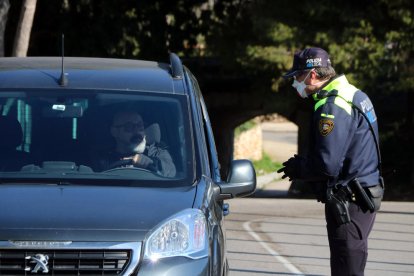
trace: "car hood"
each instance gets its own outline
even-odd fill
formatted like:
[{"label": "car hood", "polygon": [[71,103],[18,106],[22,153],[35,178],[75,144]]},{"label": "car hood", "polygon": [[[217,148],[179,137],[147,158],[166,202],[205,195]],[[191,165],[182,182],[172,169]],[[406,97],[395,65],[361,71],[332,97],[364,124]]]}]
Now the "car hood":
[{"label": "car hood", "polygon": [[165,219],[184,209],[192,207],[197,187],[159,188],[125,187],[34,185],[15,184],[7,185],[2,184],[0,188],[0,241],[12,240],[47,241],[142,241],[150,230]]}]

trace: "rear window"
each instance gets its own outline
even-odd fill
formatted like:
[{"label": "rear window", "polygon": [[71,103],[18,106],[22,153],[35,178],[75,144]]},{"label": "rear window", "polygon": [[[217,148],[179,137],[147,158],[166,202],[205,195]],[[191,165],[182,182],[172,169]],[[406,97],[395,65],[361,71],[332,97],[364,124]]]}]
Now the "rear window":
[{"label": "rear window", "polygon": [[52,90],[6,91],[0,92],[0,176],[3,180],[21,179],[37,181],[41,179],[70,183],[91,182],[98,184],[119,183],[146,184],[162,183],[166,185],[191,185],[193,176],[193,149],[186,96],[157,93],[139,92],[130,93],[97,91],[72,91],[68,89]]}]

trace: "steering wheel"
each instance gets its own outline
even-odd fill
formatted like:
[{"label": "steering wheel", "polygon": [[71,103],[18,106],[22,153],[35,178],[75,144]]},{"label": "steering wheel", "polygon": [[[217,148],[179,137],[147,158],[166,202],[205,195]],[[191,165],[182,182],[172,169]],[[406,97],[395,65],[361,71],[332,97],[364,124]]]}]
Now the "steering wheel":
[{"label": "steering wheel", "polygon": [[[127,169],[144,171],[146,172],[153,173],[153,172],[147,169],[133,166],[129,166],[129,165],[133,165],[133,160],[131,159],[122,159],[124,160],[119,160],[115,161],[108,165],[107,170],[106,168],[105,172],[112,172],[118,170],[122,170]],[[124,167],[127,166],[129,167]]]}]

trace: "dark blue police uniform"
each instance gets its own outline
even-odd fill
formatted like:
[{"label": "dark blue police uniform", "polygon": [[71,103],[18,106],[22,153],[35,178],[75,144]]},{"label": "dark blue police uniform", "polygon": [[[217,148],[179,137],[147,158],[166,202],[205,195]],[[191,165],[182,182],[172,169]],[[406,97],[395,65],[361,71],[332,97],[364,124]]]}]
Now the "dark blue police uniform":
[{"label": "dark blue police uniform", "polygon": [[[293,86],[301,98],[306,98],[310,93],[315,101],[312,123],[311,149],[306,157],[297,156],[290,158],[278,172],[284,172],[283,178],[296,179],[302,179],[314,188],[318,199],[325,203],[325,213],[331,257],[331,272],[332,276],[353,275],[363,275],[368,253],[367,239],[372,229],[375,220],[376,212],[379,208],[383,193],[383,182],[380,173],[380,155],[378,141],[378,129],[377,118],[372,103],[366,94],[349,83],[344,75],[337,76],[330,79],[315,91],[318,84],[326,78],[336,74],[331,64],[329,55],[324,49],[312,47],[295,53],[292,68],[282,77],[287,78],[294,78]],[[310,70],[315,68],[325,68],[315,71],[316,74],[310,75]],[[300,81],[295,78],[305,75],[307,71],[306,77]],[[314,80],[311,85],[308,81],[310,76]]]},{"label": "dark blue police uniform", "polygon": [[333,79],[316,93],[312,95],[316,102],[314,107],[313,122],[313,142],[311,153],[307,159],[307,161],[300,173],[302,178],[307,179],[311,179],[317,177],[328,178],[328,185],[346,185],[351,180],[358,177],[359,181],[363,187],[367,187],[377,185],[379,179],[378,160],[378,156],[374,137],[370,130],[368,123],[362,114],[352,107],[351,103],[358,107],[367,115],[374,130],[377,138],[378,132],[377,118],[372,103],[366,94],[349,83],[344,75],[342,75]]},{"label": "dark blue police uniform", "polygon": [[[342,186],[347,186],[353,179],[358,179],[361,186],[367,188],[379,185],[379,155],[377,151],[375,139],[378,135],[378,129],[377,118],[372,103],[366,94],[349,83],[345,76],[341,75],[332,79],[316,93],[312,95],[315,100],[313,119],[313,141],[310,153],[306,158],[301,158],[297,170],[297,178],[307,180],[323,180],[329,186],[338,189]],[[368,253],[367,243],[368,235],[372,229],[376,213],[368,210],[350,195],[348,208],[351,222],[339,225],[330,209],[325,206],[327,228],[331,254],[331,275],[363,275]],[[374,136],[366,119],[353,105],[359,108],[368,118],[374,132]]]}]

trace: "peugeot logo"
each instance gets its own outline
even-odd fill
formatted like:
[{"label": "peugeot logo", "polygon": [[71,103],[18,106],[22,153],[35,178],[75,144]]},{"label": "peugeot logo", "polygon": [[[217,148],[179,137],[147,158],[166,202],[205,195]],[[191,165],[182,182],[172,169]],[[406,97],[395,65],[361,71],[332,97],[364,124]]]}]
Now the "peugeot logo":
[{"label": "peugeot logo", "polygon": [[47,255],[41,254],[37,254],[34,256],[27,256],[26,259],[31,261],[29,262],[32,263],[36,264],[34,268],[28,267],[25,268],[26,271],[30,271],[32,273],[38,273],[39,271],[45,274],[49,272],[48,264],[49,256]]}]

